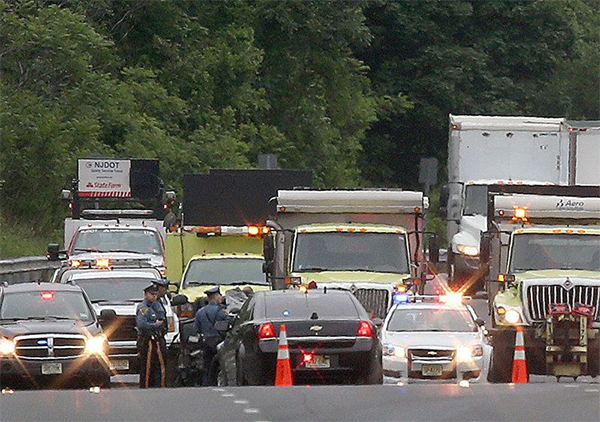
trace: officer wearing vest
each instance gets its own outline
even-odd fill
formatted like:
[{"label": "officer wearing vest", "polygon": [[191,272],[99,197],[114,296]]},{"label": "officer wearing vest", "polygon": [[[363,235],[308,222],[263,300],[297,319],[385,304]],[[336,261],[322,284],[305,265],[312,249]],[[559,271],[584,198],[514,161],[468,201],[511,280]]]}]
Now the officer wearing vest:
[{"label": "officer wearing vest", "polygon": [[195,318],[195,327],[197,332],[203,336],[204,360],[204,370],[202,384],[204,386],[212,386],[217,385],[217,375],[214,369],[214,362],[217,352],[217,346],[223,339],[222,334],[216,330],[215,325],[218,321],[222,321],[226,319],[227,313],[221,305],[223,299],[218,286],[205,291],[209,300],[208,304],[197,312]]},{"label": "officer wearing vest", "polygon": [[157,301],[158,288],[153,284],[144,289],[144,299],[142,303],[137,306],[136,315],[136,326],[138,333],[137,346],[138,350],[140,373],[140,388],[162,387],[166,387],[166,366],[165,357],[160,345],[160,339],[164,339],[164,326],[167,324],[165,318],[161,319],[153,307]]}]

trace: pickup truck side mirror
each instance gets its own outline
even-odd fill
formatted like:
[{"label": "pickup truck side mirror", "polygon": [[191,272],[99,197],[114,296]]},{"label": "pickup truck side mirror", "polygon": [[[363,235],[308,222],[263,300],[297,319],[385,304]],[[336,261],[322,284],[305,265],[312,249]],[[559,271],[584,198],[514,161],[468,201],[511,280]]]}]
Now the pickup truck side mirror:
[{"label": "pickup truck side mirror", "polygon": [[188,299],[186,295],[181,294],[177,294],[171,301],[171,305],[174,306],[180,306],[185,304],[188,303]]},{"label": "pickup truck side mirror", "polygon": [[103,321],[109,322],[117,318],[116,312],[112,309],[105,309],[101,311],[100,316],[100,320]]},{"label": "pickup truck side mirror", "polygon": [[59,244],[55,243],[49,243],[47,247],[47,252],[46,256],[49,261],[56,261],[60,260],[59,254],[60,256]]}]

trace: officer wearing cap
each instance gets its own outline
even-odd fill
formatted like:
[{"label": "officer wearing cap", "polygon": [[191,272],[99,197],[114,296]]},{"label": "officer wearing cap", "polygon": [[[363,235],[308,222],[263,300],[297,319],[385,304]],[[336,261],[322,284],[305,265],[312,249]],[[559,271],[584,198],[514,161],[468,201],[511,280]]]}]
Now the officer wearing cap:
[{"label": "officer wearing cap", "polygon": [[226,320],[227,314],[226,310],[221,306],[223,298],[218,287],[214,287],[205,292],[208,297],[209,303],[197,312],[195,318],[195,327],[197,332],[203,336],[204,358],[204,371],[202,383],[203,386],[210,386],[217,385],[217,375],[214,370],[213,363],[217,353],[217,346],[223,339],[222,334],[216,330],[215,325],[218,321]]},{"label": "officer wearing cap", "polygon": [[166,371],[165,356],[160,347],[159,340],[161,336],[160,332],[164,329],[165,319],[159,319],[157,313],[153,307],[158,298],[158,289],[154,283],[144,289],[144,300],[137,306],[136,315],[136,326],[138,333],[137,346],[138,350],[140,373],[140,388],[161,387],[166,387]]}]

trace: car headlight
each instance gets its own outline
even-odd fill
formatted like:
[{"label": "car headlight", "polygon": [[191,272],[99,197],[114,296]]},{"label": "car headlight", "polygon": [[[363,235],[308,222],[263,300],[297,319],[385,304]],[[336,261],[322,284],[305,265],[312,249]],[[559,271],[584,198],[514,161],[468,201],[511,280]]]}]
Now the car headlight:
[{"label": "car headlight", "polygon": [[479,345],[475,345],[468,347],[461,347],[457,348],[456,353],[456,359],[460,362],[465,362],[472,361],[472,357],[478,357],[483,356],[483,347]]},{"label": "car headlight", "polygon": [[102,336],[98,336],[94,337],[89,337],[86,342],[86,347],[85,349],[88,354],[102,354],[105,352],[106,342],[106,337]]},{"label": "car headlight", "polygon": [[383,345],[383,347],[382,352],[384,356],[389,356],[399,358],[405,358],[406,356],[406,350],[404,347],[398,346],[388,343],[387,343]]},{"label": "car headlight", "polygon": [[9,355],[14,353],[15,349],[15,344],[12,340],[6,339],[0,339],[0,355]]},{"label": "car headlight", "polygon": [[479,250],[478,248],[474,246],[458,244],[457,247],[458,250],[461,254],[474,257],[479,255]]}]

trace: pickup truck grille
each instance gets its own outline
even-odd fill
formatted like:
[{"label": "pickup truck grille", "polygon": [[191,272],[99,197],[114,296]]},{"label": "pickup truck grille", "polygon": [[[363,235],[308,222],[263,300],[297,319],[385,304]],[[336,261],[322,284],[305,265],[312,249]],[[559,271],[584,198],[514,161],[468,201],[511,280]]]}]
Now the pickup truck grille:
[{"label": "pickup truck grille", "polygon": [[567,303],[573,306],[577,303],[581,303],[586,305],[595,307],[595,321],[599,321],[600,297],[600,286],[575,285],[568,290],[561,285],[528,285],[526,288],[526,303],[530,319],[534,321],[541,321],[546,319],[550,304],[559,303]]},{"label": "pickup truck grille", "polygon": [[359,288],[354,293],[355,296],[363,306],[367,312],[373,313],[375,317],[381,318],[385,318],[389,305],[389,293],[387,290],[379,289],[369,289]]},{"label": "pickup truck grille", "polygon": [[16,347],[15,353],[18,357],[23,358],[43,359],[54,358],[70,358],[77,357],[85,353],[85,338],[82,336],[64,336],[43,334],[45,335],[20,337],[15,337]]}]

